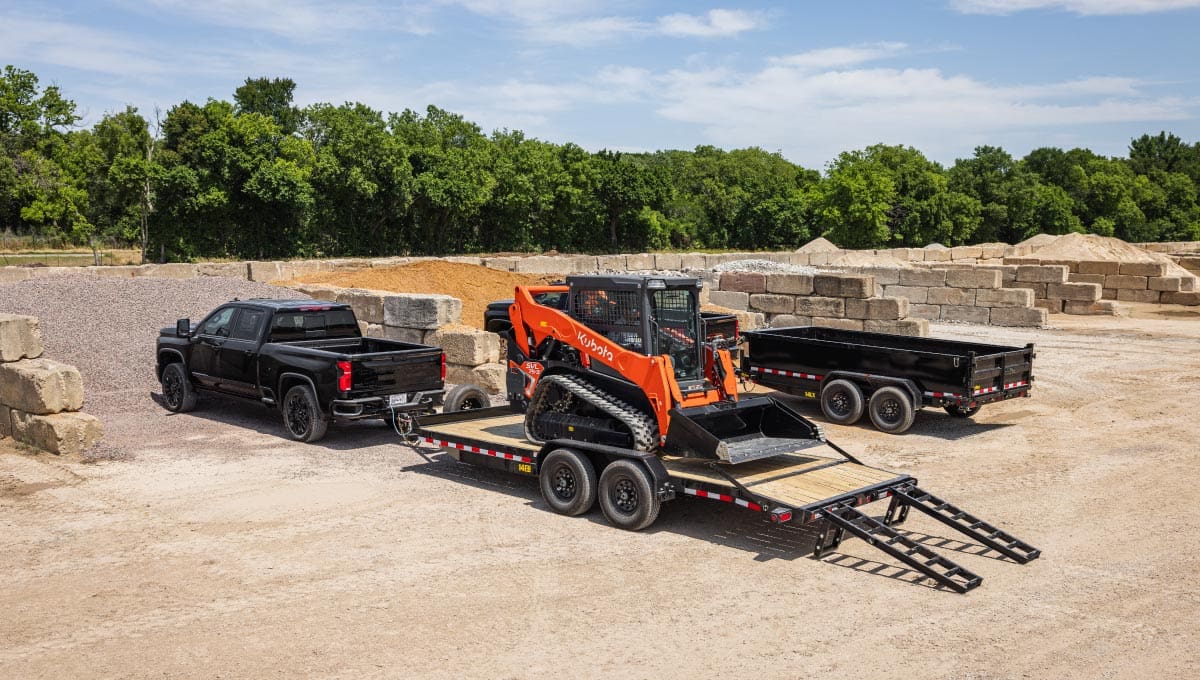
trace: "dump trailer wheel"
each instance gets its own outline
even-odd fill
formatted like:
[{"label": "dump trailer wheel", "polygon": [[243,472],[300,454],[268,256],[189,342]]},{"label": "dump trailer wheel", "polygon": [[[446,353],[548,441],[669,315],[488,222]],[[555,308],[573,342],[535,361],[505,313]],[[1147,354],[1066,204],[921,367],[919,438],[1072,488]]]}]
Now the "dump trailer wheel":
[{"label": "dump trailer wheel", "polygon": [[443,412],[455,412],[479,409],[490,406],[490,399],[487,393],[479,386],[470,383],[457,385],[446,394],[443,403]]},{"label": "dump trailer wheel", "polygon": [[821,408],[827,419],[837,424],[848,425],[855,423],[861,418],[864,408],[864,399],[861,391],[857,385],[850,381],[842,379],[837,379],[830,382],[823,387],[821,394]]},{"label": "dump trailer wheel", "polygon": [[324,418],[317,403],[316,397],[307,385],[296,385],[288,390],[284,398],[282,408],[285,427],[293,439],[304,442],[316,442],[325,436],[328,424]]},{"label": "dump trailer wheel", "polygon": [[642,465],[630,460],[618,460],[605,467],[601,475],[599,485],[599,501],[603,513],[610,523],[619,528],[631,531],[638,531],[647,527],[655,521],[661,508],[661,502],[654,490],[650,475]]},{"label": "dump trailer wheel", "polygon": [[944,410],[950,415],[957,418],[969,418],[977,413],[982,408],[981,404],[976,403],[972,406],[964,407],[959,404],[953,404],[944,406]]},{"label": "dump trailer wheel", "polygon": [[915,418],[915,410],[910,396],[899,387],[891,386],[885,386],[875,391],[871,396],[868,408],[871,421],[877,429],[893,434],[899,434],[909,430]]},{"label": "dump trailer wheel", "polygon": [[539,469],[539,486],[544,500],[555,512],[570,516],[577,516],[588,512],[595,504],[597,488],[597,474],[590,460],[580,452],[565,448],[554,450],[547,455]]},{"label": "dump trailer wheel", "polygon": [[182,363],[177,362],[166,365],[159,380],[162,388],[164,406],[171,412],[182,413],[193,410],[197,403],[197,394]]}]

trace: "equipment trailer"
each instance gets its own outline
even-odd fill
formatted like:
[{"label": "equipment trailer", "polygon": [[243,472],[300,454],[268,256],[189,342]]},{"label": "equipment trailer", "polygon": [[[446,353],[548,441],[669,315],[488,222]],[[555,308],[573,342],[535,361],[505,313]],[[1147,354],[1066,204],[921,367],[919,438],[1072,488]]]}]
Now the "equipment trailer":
[{"label": "equipment trailer", "polygon": [[[556,511],[556,496],[572,497],[577,485],[587,484],[586,479],[572,476],[569,469],[548,459],[559,451],[583,453],[596,471],[617,470],[617,474],[602,472],[598,490],[602,511],[620,527],[627,516],[657,516],[660,504],[685,495],[728,503],[762,514],[773,523],[819,523],[821,528],[813,553],[816,558],[837,547],[848,532],[938,584],[963,594],[981,584],[981,577],[894,529],[914,507],[990,549],[1022,565],[1040,556],[1040,550],[924,491],[913,477],[863,465],[834,444],[819,440],[786,440],[796,451],[734,465],[693,457],[664,455],[561,438],[536,446],[525,439],[524,416],[502,407],[421,417],[413,434],[422,442],[442,448],[458,461],[537,478],[544,498]],[[885,517],[881,521],[861,512],[859,506],[889,498]],[[644,471],[647,478],[644,487],[628,467]]]}]

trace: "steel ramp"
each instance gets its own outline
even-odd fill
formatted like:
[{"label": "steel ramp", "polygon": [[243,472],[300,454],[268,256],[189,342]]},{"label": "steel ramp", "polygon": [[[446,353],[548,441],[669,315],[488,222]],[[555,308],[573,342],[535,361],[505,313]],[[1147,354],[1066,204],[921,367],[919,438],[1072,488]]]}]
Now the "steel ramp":
[{"label": "steel ramp", "polygon": [[893,489],[893,499],[886,516],[886,523],[890,525],[899,524],[906,519],[909,507],[913,507],[993,550],[1019,563],[1023,564],[1040,557],[1041,551],[986,522],[923,490],[914,483],[900,484]]},{"label": "steel ramp", "polygon": [[[965,593],[981,584],[982,578],[925,546],[899,533],[888,524],[861,513],[853,506],[852,501],[832,504],[813,514],[813,519],[825,520],[814,551],[814,557],[821,558],[826,551],[837,548],[846,532],[851,533],[937,583],[961,593]],[[834,529],[831,537],[829,528]]]}]

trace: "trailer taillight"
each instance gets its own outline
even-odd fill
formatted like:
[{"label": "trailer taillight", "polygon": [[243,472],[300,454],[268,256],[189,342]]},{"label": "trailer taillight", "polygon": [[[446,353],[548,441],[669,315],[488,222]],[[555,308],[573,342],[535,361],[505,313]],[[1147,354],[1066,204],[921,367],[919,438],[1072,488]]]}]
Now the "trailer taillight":
[{"label": "trailer taillight", "polygon": [[735,317],[734,324],[734,345],[738,344],[740,341],[740,321]]},{"label": "trailer taillight", "polygon": [[440,380],[445,381],[447,373],[446,358],[446,354],[442,352],[440,360]]},{"label": "trailer taillight", "polygon": [[779,524],[785,523],[791,521],[793,514],[790,509],[781,508],[777,508],[771,512],[770,517],[771,522]]},{"label": "trailer taillight", "polygon": [[338,373],[337,380],[337,387],[339,391],[346,392],[350,391],[352,386],[352,363],[349,361],[338,361],[336,365]]}]

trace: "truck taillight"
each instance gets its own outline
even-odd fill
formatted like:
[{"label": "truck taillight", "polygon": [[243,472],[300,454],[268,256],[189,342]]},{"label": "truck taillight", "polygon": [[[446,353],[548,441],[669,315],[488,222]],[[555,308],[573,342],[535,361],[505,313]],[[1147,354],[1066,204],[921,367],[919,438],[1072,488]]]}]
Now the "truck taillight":
[{"label": "truck taillight", "polygon": [[446,358],[445,353],[442,353],[441,355],[440,376],[441,381],[445,381],[447,373]]},{"label": "truck taillight", "polygon": [[351,390],[352,384],[352,364],[348,361],[338,361],[336,365],[338,373],[337,380],[337,386],[339,391],[347,392]]}]

